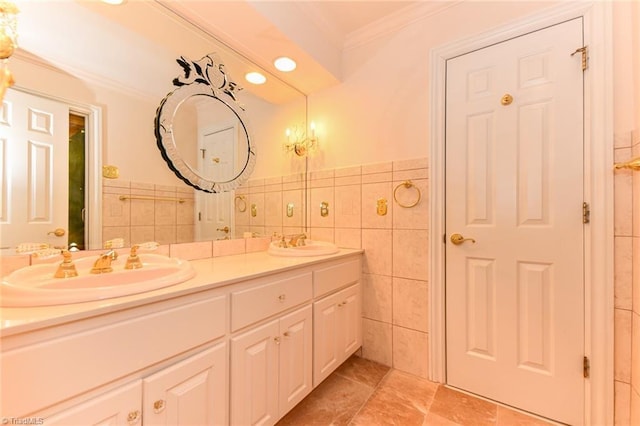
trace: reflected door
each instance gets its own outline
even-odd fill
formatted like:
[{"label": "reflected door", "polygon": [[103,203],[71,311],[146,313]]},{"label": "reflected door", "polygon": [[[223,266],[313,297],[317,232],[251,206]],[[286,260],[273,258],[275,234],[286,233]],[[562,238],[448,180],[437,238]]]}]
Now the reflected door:
[{"label": "reflected door", "polygon": [[[0,243],[5,253],[13,253],[18,244],[24,242],[45,242],[55,246],[67,246],[68,186],[68,145],[69,109],[65,104],[49,99],[10,89],[7,92],[0,111],[0,166]],[[64,235],[57,235],[53,232],[58,228],[64,231]]]},{"label": "reflected door", "polygon": [[[582,43],[582,21],[577,19],[451,59],[447,62],[446,157],[446,289],[447,381],[450,385],[568,424],[583,424],[584,386],[583,369],[584,343],[583,222],[583,106],[582,71],[579,55],[570,56]],[[461,234],[456,245],[452,240],[453,234]]]},{"label": "reflected door", "polygon": [[[237,131],[235,125],[218,129],[206,129],[201,136],[199,167],[201,172],[210,179],[218,182],[227,180],[233,175],[237,140]],[[214,194],[204,193],[198,194],[198,240],[212,240],[232,237],[231,233],[234,227],[232,210],[233,204],[233,191]]]}]

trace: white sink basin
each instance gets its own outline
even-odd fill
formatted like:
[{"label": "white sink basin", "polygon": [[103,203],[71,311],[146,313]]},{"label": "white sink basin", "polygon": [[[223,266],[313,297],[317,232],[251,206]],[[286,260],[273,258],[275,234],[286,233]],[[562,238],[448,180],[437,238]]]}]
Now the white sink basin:
[{"label": "white sink basin", "polygon": [[0,287],[0,304],[4,307],[23,307],[46,306],[93,301],[141,293],[166,287],[186,281],[195,275],[195,271],[189,262],[156,254],[138,254],[144,266],[140,269],[124,270],[126,255],[112,262],[113,273],[91,274],[90,270],[96,260],[95,256],[73,259],[79,276],[68,278],[52,278],[60,263],[35,265],[19,269],[4,278]]},{"label": "white sink basin", "polygon": [[333,243],[311,240],[305,240],[305,245],[293,247],[278,247],[279,242],[275,241],[270,244],[267,251],[270,255],[279,256],[291,257],[312,256],[325,255],[337,253],[340,249]]}]

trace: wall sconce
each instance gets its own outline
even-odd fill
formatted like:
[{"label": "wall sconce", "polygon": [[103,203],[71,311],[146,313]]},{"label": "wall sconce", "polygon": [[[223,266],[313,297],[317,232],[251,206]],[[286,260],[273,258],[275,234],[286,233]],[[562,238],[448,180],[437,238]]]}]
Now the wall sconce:
[{"label": "wall sconce", "polygon": [[318,140],[316,133],[315,123],[311,121],[309,131],[309,137],[307,137],[306,132],[303,126],[295,126],[292,130],[288,128],[285,133],[286,137],[286,142],[284,145],[284,149],[288,152],[293,151],[296,155],[301,156],[307,155],[312,151],[316,149]]},{"label": "wall sconce", "polygon": [[17,15],[19,11],[15,4],[9,0],[0,0],[0,90],[0,102],[3,100],[6,89],[14,84],[13,76],[8,67],[8,60],[17,46]]}]

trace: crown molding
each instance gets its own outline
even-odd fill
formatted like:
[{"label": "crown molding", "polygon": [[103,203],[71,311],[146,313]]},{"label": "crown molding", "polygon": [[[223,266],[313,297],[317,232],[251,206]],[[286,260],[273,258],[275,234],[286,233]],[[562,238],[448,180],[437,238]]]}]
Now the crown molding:
[{"label": "crown molding", "polygon": [[420,1],[405,7],[362,28],[348,34],[345,38],[343,49],[345,51],[356,48],[388,35],[425,18],[436,15],[464,1],[462,0],[452,0],[450,1],[426,2]]}]

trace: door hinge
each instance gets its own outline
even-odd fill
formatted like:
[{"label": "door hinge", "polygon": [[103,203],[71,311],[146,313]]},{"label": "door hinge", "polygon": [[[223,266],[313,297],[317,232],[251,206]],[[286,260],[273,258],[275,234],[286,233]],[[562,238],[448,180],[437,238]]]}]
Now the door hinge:
[{"label": "door hinge", "polygon": [[583,202],[582,210],[583,222],[585,224],[590,223],[590,207],[588,203],[587,202]]},{"label": "door hinge", "polygon": [[573,56],[578,53],[581,53],[581,57],[582,61],[581,62],[582,66],[582,70],[585,71],[588,67],[588,49],[587,45],[577,49],[570,55]]},{"label": "door hinge", "polygon": [[584,378],[589,378],[590,376],[590,362],[588,357],[584,355],[583,360],[583,374]]}]

